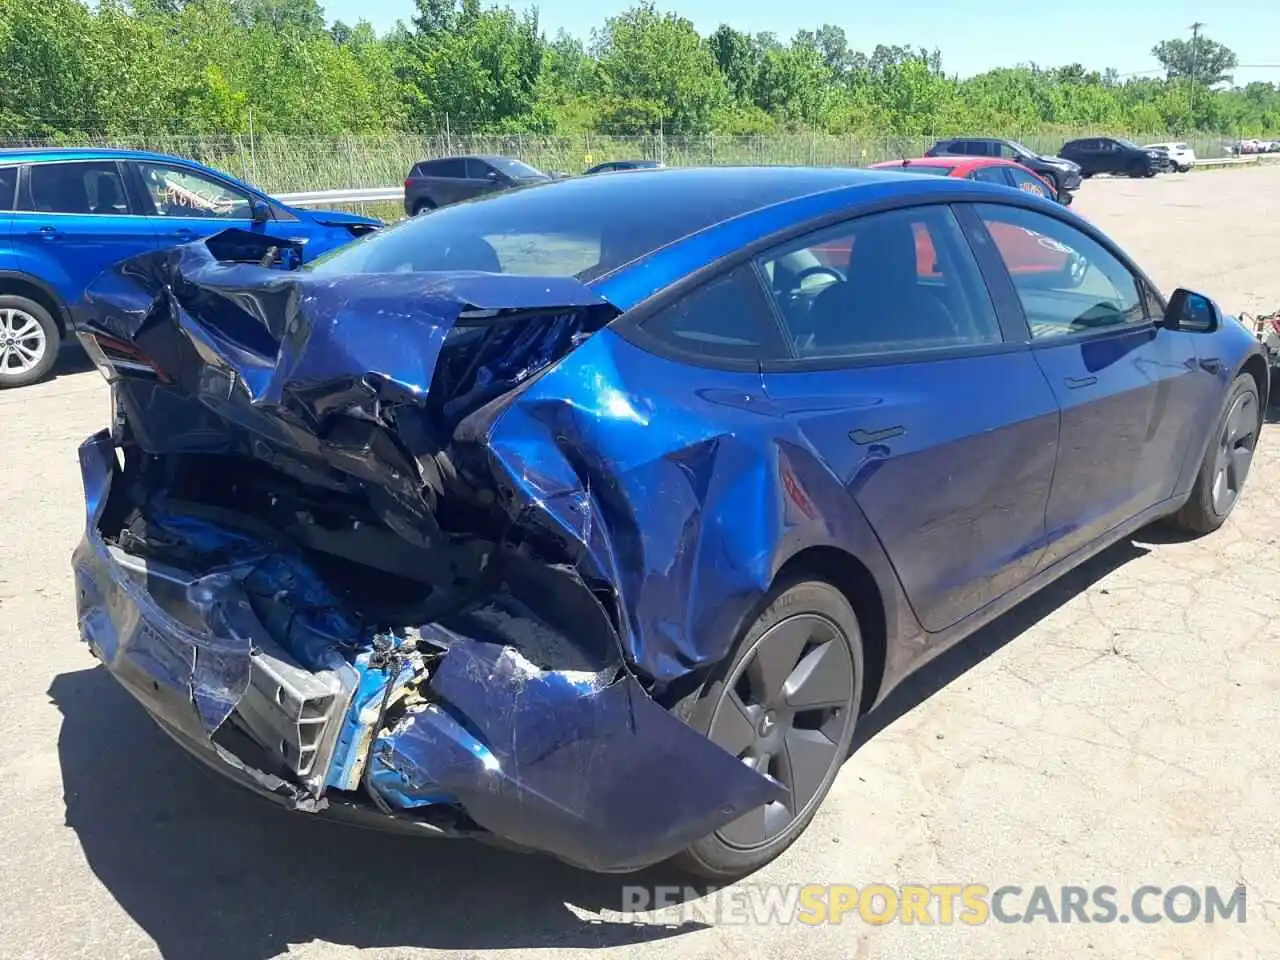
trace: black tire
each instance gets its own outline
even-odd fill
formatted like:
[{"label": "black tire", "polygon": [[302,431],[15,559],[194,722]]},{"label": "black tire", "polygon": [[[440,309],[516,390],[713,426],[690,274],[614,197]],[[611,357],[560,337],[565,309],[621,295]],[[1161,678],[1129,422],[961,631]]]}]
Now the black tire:
[{"label": "black tire", "polygon": [[436,209],[436,205],[428,199],[417,201],[413,209],[413,216],[419,216],[430,212]]},{"label": "black tire", "polygon": [[1174,525],[1192,534],[1200,535],[1212,532],[1222,525],[1239,498],[1251,464],[1263,418],[1257,383],[1249,373],[1241,373],[1233,381],[1196,479],[1189,500],[1171,519]]},{"label": "black tire", "polygon": [[1040,175],[1049,181],[1053,194],[1055,200],[1061,196],[1061,186],[1058,178],[1053,172],[1047,172]]},{"label": "black tire", "polygon": [[1092,171],[1082,171],[1081,175],[1083,179],[1090,179],[1094,175]]},{"label": "black tire", "polygon": [[46,309],[38,303],[22,296],[3,294],[0,298],[0,389],[22,387],[41,381],[49,375],[56,363],[62,338],[58,325]]},{"label": "black tire", "polygon": [[[786,784],[797,784],[797,802],[764,807],[690,846],[672,860],[674,866],[698,876],[724,882],[739,878],[762,867],[786,850],[811,822],[848,755],[860,711],[864,672],[863,649],[857,616],[842,592],[824,581],[796,579],[775,586],[756,620],[745,630],[732,655],[714,669],[701,688],[675,708],[689,724],[747,763],[766,764],[768,772]],[[810,708],[792,706],[807,697],[824,705]],[[768,696],[768,686],[778,687],[777,697]],[[771,656],[757,657],[759,651],[773,651]],[[827,763],[819,778],[819,762]],[[751,745],[740,749],[744,737]]]}]

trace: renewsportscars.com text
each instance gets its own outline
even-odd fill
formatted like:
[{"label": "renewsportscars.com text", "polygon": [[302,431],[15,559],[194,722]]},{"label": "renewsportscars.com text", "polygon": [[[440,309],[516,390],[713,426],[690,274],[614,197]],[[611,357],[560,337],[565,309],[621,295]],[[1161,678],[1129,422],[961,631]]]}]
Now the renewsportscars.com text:
[{"label": "renewsportscars.com text", "polygon": [[710,891],[678,886],[623,887],[621,920],[675,924],[694,922],[721,924],[835,924],[859,922],[868,924],[975,925],[990,923],[1180,924],[1246,921],[1246,888],[1181,885],[1169,886],[1143,885],[1123,893],[1114,886],[945,884],[895,885],[875,883],[863,886],[814,884],[781,886],[742,885]]}]

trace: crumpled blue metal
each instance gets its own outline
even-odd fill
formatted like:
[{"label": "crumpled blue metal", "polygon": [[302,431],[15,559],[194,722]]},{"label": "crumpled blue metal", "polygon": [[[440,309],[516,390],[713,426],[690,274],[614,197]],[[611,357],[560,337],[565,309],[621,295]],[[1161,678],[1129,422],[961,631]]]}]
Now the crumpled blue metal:
[{"label": "crumpled blue metal", "polygon": [[[157,381],[123,380],[117,390],[137,442],[150,454],[216,452],[256,458],[285,473],[365,495],[388,527],[417,544],[440,538],[436,507],[458,492],[449,483],[490,494],[524,544],[525,594],[506,582],[470,610],[422,628],[444,649],[430,670],[427,700],[376,739],[366,786],[398,809],[453,803],[491,833],[595,870],[625,870],[657,861],[757,806],[783,798],[783,787],[726,753],[653,700],[650,690],[720,657],[753,599],[750,587],[769,582],[775,524],[725,524],[737,498],[768,487],[770,466],[730,432],[657,411],[620,357],[637,351],[602,327],[618,312],[577,280],[496,275],[418,274],[330,279],[217,260],[208,241],[127,262],[89,290],[99,318],[89,329],[135,345],[164,375]],[[540,603],[572,614],[554,629],[595,660],[591,668],[561,663],[530,647],[527,631],[494,632],[491,606],[497,603],[519,626],[546,627],[531,609]],[[367,658],[354,658],[363,677],[334,773],[355,769],[353,748],[377,698]],[[130,689],[164,723],[183,711],[161,704],[189,691],[188,679],[173,671],[152,690],[137,684]],[[704,399],[751,419],[762,396],[744,396],[709,373]],[[695,585],[722,609],[717,645],[702,647],[689,616],[709,627],[689,594]],[[137,619],[138,608],[111,612],[91,597],[81,606],[85,618]],[[77,568],[94,585],[113,573],[79,559]],[[93,520],[79,556],[99,555]],[[646,429],[664,416],[679,419],[681,430]],[[120,659],[104,658],[119,677]],[[154,640],[133,645],[140,657]]]},{"label": "crumpled blue metal", "polygon": [[650,698],[633,676],[624,673],[540,670],[510,647],[467,641],[449,652],[431,678],[430,688],[449,709],[432,706],[411,715],[377,743],[373,782],[381,793],[411,807],[416,796],[434,797],[442,791],[456,798],[476,822],[520,845],[551,851],[564,860],[592,870],[622,873],[667,858],[756,807],[786,798],[786,790],[700,736]]}]

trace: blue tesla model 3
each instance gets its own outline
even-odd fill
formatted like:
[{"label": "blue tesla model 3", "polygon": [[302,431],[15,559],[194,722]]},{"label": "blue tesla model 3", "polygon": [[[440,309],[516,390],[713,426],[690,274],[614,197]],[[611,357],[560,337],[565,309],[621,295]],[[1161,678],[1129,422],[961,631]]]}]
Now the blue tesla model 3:
[{"label": "blue tesla model 3", "polygon": [[1180,289],[1167,298],[1114,242],[1059,204],[1002,186],[881,171],[724,168],[656,170],[558,181],[458,205],[373,234],[292,272],[262,267],[265,239],[236,231],[132,259],[99,277],[90,291],[94,317],[79,335],[113,388],[113,424],[80,447],[88,524],[73,561],[83,636],[97,657],[179,744],[226,776],[288,808],[428,835],[474,837],[540,851],[595,871],[627,871],[670,858],[710,878],[740,877],[778,855],[808,826],[848,754],[859,720],[912,670],[1111,543],[1160,518],[1197,535],[1221,526],[1241,492],[1262,426],[1268,368],[1254,337],[1204,295]]}]

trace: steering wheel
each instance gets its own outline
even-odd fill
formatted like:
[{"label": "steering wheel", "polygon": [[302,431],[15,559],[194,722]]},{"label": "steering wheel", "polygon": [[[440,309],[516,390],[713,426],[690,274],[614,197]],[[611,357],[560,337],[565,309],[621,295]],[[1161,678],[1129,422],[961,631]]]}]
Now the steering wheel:
[{"label": "steering wheel", "polygon": [[804,281],[813,276],[825,274],[831,277],[833,282],[844,282],[846,278],[842,271],[833,266],[819,264],[804,269],[795,274],[792,281],[796,292],[800,292],[804,285]]}]

